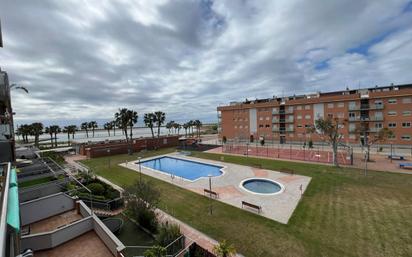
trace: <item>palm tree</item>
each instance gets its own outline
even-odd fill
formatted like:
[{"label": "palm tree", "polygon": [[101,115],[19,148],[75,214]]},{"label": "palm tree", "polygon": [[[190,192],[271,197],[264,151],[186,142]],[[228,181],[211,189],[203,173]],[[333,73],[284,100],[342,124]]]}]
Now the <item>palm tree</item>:
[{"label": "palm tree", "polygon": [[182,127],[182,125],[178,123],[176,123],[177,132],[178,136],[180,135],[180,131]]},{"label": "palm tree", "polygon": [[165,127],[168,129],[169,134],[171,134],[171,129],[172,129],[175,122],[173,121],[169,121],[168,124],[167,122]]},{"label": "palm tree", "polygon": [[179,136],[179,132],[181,125],[175,122],[173,122],[172,127],[174,128],[175,132],[176,135],[176,131]]},{"label": "palm tree", "polygon": [[[132,154],[132,146],[133,128],[134,124],[136,124],[138,119],[138,115],[136,111],[130,110],[127,109],[127,108],[123,108],[118,110],[120,111],[116,113],[115,114],[116,123],[118,123],[120,128],[123,130],[126,137],[126,141],[129,142],[129,154]],[[128,129],[130,126],[130,139],[129,141],[128,134]]]},{"label": "palm tree", "polygon": [[33,122],[30,126],[32,134],[34,137],[34,142],[36,147],[40,146],[39,145],[39,137],[42,133],[43,135],[43,124],[38,122],[34,123]]},{"label": "palm tree", "polygon": [[166,117],[165,115],[166,115],[165,113],[161,111],[158,111],[154,113],[155,115],[155,123],[157,124],[158,132],[158,138],[160,138],[160,131],[161,125],[163,125],[165,121]]},{"label": "palm tree", "polygon": [[188,122],[187,122],[183,124],[183,127],[185,131],[185,137],[187,137],[187,131],[189,127],[190,129],[190,126]]},{"label": "palm tree", "polygon": [[70,125],[71,129],[72,140],[73,138],[74,140],[74,135],[78,129],[76,125]]},{"label": "palm tree", "polygon": [[189,134],[191,134],[192,138],[194,136],[194,132],[193,129],[194,125],[194,121],[192,120],[191,120],[188,122],[189,126]]},{"label": "palm tree", "polygon": [[116,133],[115,135],[117,124],[115,120],[113,120],[114,121],[111,121],[113,130],[113,134],[115,137]]},{"label": "palm tree", "polygon": [[155,117],[154,113],[147,113],[145,114],[144,115],[144,121],[145,125],[151,129],[152,138],[156,137],[154,135],[153,126],[154,128]]},{"label": "palm tree", "polygon": [[9,88],[10,88],[10,90],[16,89],[21,90],[27,93],[29,93],[28,89],[26,87],[22,86],[20,86],[14,83],[15,84],[11,84]]},{"label": "palm tree", "polygon": [[223,240],[217,245],[213,248],[214,253],[219,257],[227,257],[234,256],[236,253],[236,251],[233,245],[229,244],[228,244],[226,240]]},{"label": "palm tree", "polygon": [[58,146],[57,139],[57,134],[61,132],[61,129],[58,125],[54,125],[53,128],[54,136],[55,144],[56,148]]},{"label": "palm tree", "polygon": [[197,132],[197,136],[199,139],[200,135],[200,129],[202,126],[202,122],[199,120],[195,120],[194,123],[195,128],[196,126]]},{"label": "palm tree", "polygon": [[94,137],[94,133],[96,128],[98,128],[98,125],[96,121],[92,121],[88,123],[88,127],[92,130],[92,137]]},{"label": "palm tree", "polygon": [[84,130],[85,130],[87,138],[88,138],[88,130],[89,126],[88,122],[85,122],[81,123],[81,129]]},{"label": "palm tree", "polygon": [[104,129],[107,130],[108,134],[109,138],[110,136],[110,131],[113,127],[113,123],[111,122],[106,122],[104,125]]},{"label": "palm tree", "polygon": [[45,129],[45,133],[49,134],[50,135],[50,139],[51,147],[53,147],[53,130],[52,126],[47,127]]},{"label": "palm tree", "polygon": [[70,138],[71,128],[70,126],[66,126],[63,128],[63,132],[66,133],[67,133],[68,143],[68,147],[70,144]]}]

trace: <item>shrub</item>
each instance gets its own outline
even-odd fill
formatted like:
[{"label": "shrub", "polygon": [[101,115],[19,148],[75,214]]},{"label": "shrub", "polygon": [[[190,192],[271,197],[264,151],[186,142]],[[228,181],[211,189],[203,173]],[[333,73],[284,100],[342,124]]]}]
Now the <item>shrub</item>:
[{"label": "shrub", "polygon": [[126,189],[127,209],[131,216],[142,226],[146,228],[152,232],[156,232],[158,224],[156,215],[155,210],[160,200],[160,192],[149,182],[144,181],[140,182],[137,179],[134,184]]},{"label": "shrub", "polygon": [[170,224],[166,222],[167,223],[162,223],[160,227],[159,226],[159,231],[156,239],[158,244],[165,247],[174,241],[182,235],[180,229],[180,227],[176,224]]},{"label": "shrub", "polygon": [[99,183],[91,183],[87,185],[87,188],[92,191],[93,196],[94,195],[98,195],[99,196],[104,195],[105,191],[105,189],[103,185]]},{"label": "shrub", "polygon": [[165,248],[160,246],[154,246],[150,249],[145,251],[144,253],[144,257],[162,257],[166,256],[166,252],[167,253]]}]

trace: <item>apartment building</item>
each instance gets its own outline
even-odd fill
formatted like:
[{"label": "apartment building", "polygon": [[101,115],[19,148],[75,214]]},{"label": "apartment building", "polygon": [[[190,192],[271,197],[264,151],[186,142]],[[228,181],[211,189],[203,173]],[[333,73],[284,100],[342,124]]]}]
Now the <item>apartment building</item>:
[{"label": "apartment building", "polygon": [[263,138],[268,141],[272,141],[280,143],[301,143],[311,140],[315,142],[324,140],[317,135],[308,132],[308,128],[314,125],[315,121],[320,118],[338,118],[340,125],[340,132],[343,136],[342,141],[348,144],[359,144],[363,142],[365,137],[371,137],[383,128],[390,128],[395,134],[383,143],[387,144],[406,145],[412,144],[412,84],[405,85],[394,85],[353,90],[348,89],[340,91],[283,97],[276,97],[265,99],[247,100],[243,102],[233,102],[226,106],[217,107],[219,123],[219,136],[224,136],[229,140],[248,140],[253,137],[255,139]]}]

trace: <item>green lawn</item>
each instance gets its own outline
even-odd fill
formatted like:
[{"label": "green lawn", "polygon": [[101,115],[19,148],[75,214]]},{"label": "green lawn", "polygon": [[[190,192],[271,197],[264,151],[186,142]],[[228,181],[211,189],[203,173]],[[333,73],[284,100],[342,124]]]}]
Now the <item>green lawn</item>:
[{"label": "green lawn", "polygon": [[22,182],[21,182],[18,184],[20,188],[23,188],[32,186],[49,182],[55,179],[53,178],[55,177],[50,176],[52,177],[46,177],[33,180]]},{"label": "green lawn", "polygon": [[[225,156],[223,161],[245,165],[254,165],[261,164],[263,168],[281,171],[293,171],[298,174],[309,176],[313,179],[288,224],[284,225],[218,201],[214,201],[214,216],[207,215],[208,199],[203,196],[172,185],[148,176],[143,178],[153,182],[162,192],[161,208],[179,219],[218,240],[226,239],[235,244],[238,251],[246,256],[364,256],[412,256],[412,176],[381,172],[369,172],[367,177],[363,177],[363,171],[347,168],[339,169],[328,166],[234,156]],[[139,176],[136,172],[115,165],[113,164],[135,159],[127,155],[110,156],[112,165],[109,170],[107,158],[100,158],[83,161],[98,174],[107,178],[121,186],[128,185]],[[194,152],[195,157],[219,160],[223,155]],[[167,149],[146,153],[146,156],[166,153],[174,149]]]}]

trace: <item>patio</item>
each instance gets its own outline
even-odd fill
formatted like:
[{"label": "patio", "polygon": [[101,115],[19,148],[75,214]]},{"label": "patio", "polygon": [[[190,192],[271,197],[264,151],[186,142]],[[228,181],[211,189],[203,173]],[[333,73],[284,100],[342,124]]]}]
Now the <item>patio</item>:
[{"label": "patio", "polygon": [[[242,209],[242,200],[262,207],[261,215],[270,219],[286,224],[300,200],[302,194],[309,184],[311,178],[306,176],[297,175],[239,165],[222,162],[205,160],[181,155],[176,153],[167,155],[172,157],[222,166],[224,173],[217,177],[212,177],[212,190],[219,194],[218,200]],[[282,193],[274,195],[259,195],[248,192],[240,188],[239,184],[246,178],[265,178],[273,180],[283,185],[285,189]],[[209,189],[209,178],[203,177],[194,181],[190,181],[180,178],[175,177],[173,178],[169,175],[151,170],[141,166],[142,173],[149,175],[203,195],[205,189]],[[139,165],[133,162],[119,164],[127,168],[139,171]],[[141,159],[144,161],[149,159]]]},{"label": "patio", "polygon": [[46,219],[27,225],[28,226],[30,227],[30,234],[34,234],[51,231],[66,225],[74,222],[83,218],[75,209],[63,213],[58,215],[56,215]]}]

